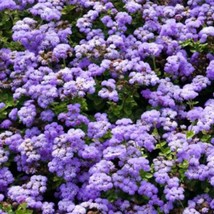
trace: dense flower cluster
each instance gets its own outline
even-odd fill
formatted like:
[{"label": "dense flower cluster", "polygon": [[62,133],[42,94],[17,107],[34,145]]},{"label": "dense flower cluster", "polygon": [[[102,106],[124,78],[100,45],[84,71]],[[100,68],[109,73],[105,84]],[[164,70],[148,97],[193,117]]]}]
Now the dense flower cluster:
[{"label": "dense flower cluster", "polygon": [[214,0],[162,0],[158,1],[146,0],[16,0],[0,0],[0,17],[10,12],[10,18],[6,20],[12,24],[10,30],[2,20],[3,31],[10,31],[7,41],[0,40],[0,213],[6,213],[4,205],[13,204],[13,210],[20,204],[26,203],[29,210],[44,214],[138,214],[181,213],[188,214],[213,213],[214,209],[214,55]]}]

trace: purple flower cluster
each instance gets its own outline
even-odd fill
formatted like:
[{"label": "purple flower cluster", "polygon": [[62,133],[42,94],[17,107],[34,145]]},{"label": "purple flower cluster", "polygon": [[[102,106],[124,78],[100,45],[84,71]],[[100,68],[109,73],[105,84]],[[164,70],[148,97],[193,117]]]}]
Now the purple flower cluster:
[{"label": "purple flower cluster", "polygon": [[138,214],[177,213],[180,209],[184,214],[203,213],[212,213],[214,209],[214,93],[214,27],[214,5],[212,0],[171,0],[167,1],[133,0],[112,1],[108,0],[17,0],[0,1],[0,12],[8,11],[19,13],[27,12],[28,16],[22,15],[22,19],[15,22],[11,32],[13,41],[22,46],[22,50],[15,50],[8,48],[0,48],[0,202],[12,201],[19,204],[26,203],[28,208],[43,214],[90,214],[94,213],[111,214]]}]

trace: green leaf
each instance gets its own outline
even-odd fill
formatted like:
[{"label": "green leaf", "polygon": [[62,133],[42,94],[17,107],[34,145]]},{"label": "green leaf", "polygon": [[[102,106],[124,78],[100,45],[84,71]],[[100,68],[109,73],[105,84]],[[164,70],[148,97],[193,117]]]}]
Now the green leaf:
[{"label": "green leaf", "polygon": [[156,149],[160,149],[165,148],[163,147],[167,144],[166,141],[162,141],[164,142],[161,142],[157,144],[156,145]]},{"label": "green leaf", "polygon": [[15,101],[14,101],[12,92],[8,91],[0,91],[0,102],[4,102],[6,105],[6,107],[10,107],[15,105]]},{"label": "green leaf", "polygon": [[12,207],[12,205],[7,203],[2,204],[1,202],[1,207],[0,208],[5,212],[7,212],[7,214],[14,214]]},{"label": "green leaf", "polygon": [[57,102],[53,102],[51,105],[51,109],[53,110],[56,115],[57,113],[57,115],[63,112],[67,111],[67,104],[64,102],[59,103]]},{"label": "green leaf", "polygon": [[146,172],[142,170],[141,169],[140,174],[141,178],[144,180],[148,180],[152,178],[153,176],[153,174],[149,172]]},{"label": "green leaf", "polygon": [[[154,128],[153,133],[152,131],[152,135],[156,138],[159,138],[160,136],[157,128]],[[164,143],[164,145],[165,145],[165,144]]]},{"label": "green leaf", "polygon": [[189,100],[188,102],[187,100],[187,103],[190,108],[190,109],[194,109],[192,108],[200,102],[196,101]]},{"label": "green leaf", "polygon": [[186,136],[188,140],[189,139],[191,138],[195,135],[194,131],[190,130],[186,132]]},{"label": "green leaf", "polygon": [[6,112],[5,108],[1,109],[0,110],[0,120],[6,119],[7,115],[7,110]]},{"label": "green leaf", "polygon": [[205,134],[201,137],[201,141],[209,143],[210,139],[211,141],[212,136],[207,134]]},{"label": "green leaf", "polygon": [[179,163],[179,167],[185,169],[187,169],[189,165],[189,164],[187,160],[184,160],[180,165]]},{"label": "green leaf", "polygon": [[113,190],[108,190],[108,191],[103,193],[102,196],[102,197],[106,198],[111,202],[113,202],[118,199],[118,196],[116,191],[112,189]]},{"label": "green leaf", "polygon": [[80,97],[76,97],[72,99],[72,102],[73,104],[78,103],[81,105],[81,109],[84,111],[87,111],[88,110],[88,106],[85,98]]},{"label": "green leaf", "polygon": [[184,47],[189,49],[192,53],[197,52],[201,52],[199,53],[205,52],[209,52],[208,49],[208,43],[200,43],[200,41],[195,41],[192,39],[188,39],[188,40],[181,42],[180,43],[181,47]]},{"label": "green leaf", "polygon": [[51,188],[55,188],[59,187],[63,182],[64,184],[64,179],[60,177],[56,176],[54,176],[52,182],[50,183],[51,187]]},{"label": "green leaf", "polygon": [[77,7],[76,5],[66,5],[61,12],[63,16],[64,15],[67,15],[74,11]]},{"label": "green leaf", "polygon": [[168,147],[163,149],[162,150],[163,154],[166,155],[170,154],[171,153],[171,149]]},{"label": "green leaf", "polygon": [[22,205],[21,203],[15,212],[15,214],[31,214],[34,212],[31,210],[27,209],[27,203],[22,203]]}]

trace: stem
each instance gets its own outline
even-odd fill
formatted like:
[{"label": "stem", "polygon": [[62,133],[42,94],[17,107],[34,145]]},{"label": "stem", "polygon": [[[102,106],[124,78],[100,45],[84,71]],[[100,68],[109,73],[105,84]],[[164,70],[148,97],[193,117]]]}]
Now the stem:
[{"label": "stem", "polygon": [[181,201],[179,200],[178,200],[182,207],[184,210],[184,207]]},{"label": "stem", "polygon": [[155,71],[157,69],[155,57],[153,55],[152,57],[153,65]]},{"label": "stem", "polygon": [[66,66],[66,61],[63,57],[63,65],[65,69]]}]

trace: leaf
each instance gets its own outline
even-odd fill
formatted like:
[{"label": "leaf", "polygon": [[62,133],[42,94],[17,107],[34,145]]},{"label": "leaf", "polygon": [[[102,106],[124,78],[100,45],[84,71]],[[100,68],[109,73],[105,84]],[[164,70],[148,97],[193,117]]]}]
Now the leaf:
[{"label": "leaf", "polygon": [[51,182],[51,188],[54,188],[52,189],[57,188],[64,182],[64,179],[60,177],[56,176],[53,177],[53,182]]},{"label": "leaf", "polygon": [[54,113],[58,115],[59,114],[63,112],[66,112],[67,110],[67,102],[54,102],[51,104],[51,108],[54,112]]},{"label": "leaf", "polygon": [[73,98],[71,102],[74,103],[72,104],[79,103],[81,105],[81,109],[84,111],[87,111],[88,110],[88,106],[85,98],[80,97],[77,97]]},{"label": "leaf", "polygon": [[148,180],[152,178],[153,176],[153,174],[149,172],[146,172],[142,170],[141,169],[140,174],[141,178],[144,180]]},{"label": "leaf", "polygon": [[190,130],[186,132],[186,136],[188,140],[189,139],[191,138],[195,135],[194,131]]},{"label": "leaf", "polygon": [[3,201],[3,205],[1,202],[0,206],[1,204],[0,208],[4,211],[8,213],[6,214],[14,214],[13,210],[12,209],[12,205],[5,202],[5,204]]},{"label": "leaf", "polygon": [[118,199],[118,196],[115,190],[111,189],[113,190],[108,190],[108,191],[103,193],[102,195],[105,199],[106,198],[111,202],[113,202]]},{"label": "leaf", "polygon": [[132,109],[128,106],[123,109],[123,110],[126,116],[126,117],[130,117],[133,113]]},{"label": "leaf", "polygon": [[78,7],[75,5],[68,5],[64,7],[62,11],[61,10],[62,15],[67,15],[71,13],[72,11],[73,13],[73,9],[74,10]]},{"label": "leaf", "polygon": [[161,142],[157,144],[156,145],[156,149],[161,149],[167,144],[164,140],[163,142]]},{"label": "leaf", "polygon": [[192,53],[196,52],[200,52],[200,53],[209,51],[207,50],[208,46],[208,43],[200,43],[200,41],[194,41],[193,39],[189,39],[180,43],[181,47],[189,48],[189,49]]},{"label": "leaf", "polygon": [[[159,138],[160,137],[159,134],[157,127],[156,129],[155,127],[152,133],[152,134],[155,138]],[[165,144],[164,143],[164,145],[165,145]]]},{"label": "leaf", "polygon": [[181,47],[183,47],[192,46],[193,40],[192,39],[188,39],[184,41],[181,41],[180,43]]},{"label": "leaf", "polygon": [[0,102],[4,102],[6,105],[6,107],[10,107],[15,105],[15,102],[13,98],[13,94],[9,91],[0,91]]},{"label": "leaf", "polygon": [[187,169],[189,165],[189,164],[187,160],[184,160],[180,165],[179,163],[179,167],[185,169]]},{"label": "leaf", "polygon": [[1,109],[0,110],[0,120],[6,119],[7,115],[7,112],[5,108]]},{"label": "leaf", "polygon": [[163,154],[166,155],[170,154],[171,153],[171,149],[168,147],[163,149],[162,150]]},{"label": "leaf", "polygon": [[15,212],[15,214],[31,214],[34,212],[31,210],[27,209],[27,203],[22,203],[22,205],[21,203]]},{"label": "leaf", "polygon": [[207,143],[211,140],[212,136],[207,134],[205,134],[201,137],[201,141],[206,142],[207,142]]}]

